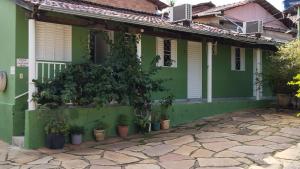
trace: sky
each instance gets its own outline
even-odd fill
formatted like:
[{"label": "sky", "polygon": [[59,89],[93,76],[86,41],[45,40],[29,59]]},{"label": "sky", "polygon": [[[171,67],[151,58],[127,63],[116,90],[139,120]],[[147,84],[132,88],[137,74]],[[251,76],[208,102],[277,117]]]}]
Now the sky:
[{"label": "sky", "polygon": [[[203,2],[207,2],[211,1],[218,6],[221,5],[237,2],[241,1],[243,0],[176,0],[176,5],[178,5],[186,3],[193,4],[197,4]],[[280,10],[282,11],[284,7],[283,6],[283,1],[281,0],[268,0],[268,1]],[[169,0],[160,0],[166,3],[167,4],[169,4]]]}]

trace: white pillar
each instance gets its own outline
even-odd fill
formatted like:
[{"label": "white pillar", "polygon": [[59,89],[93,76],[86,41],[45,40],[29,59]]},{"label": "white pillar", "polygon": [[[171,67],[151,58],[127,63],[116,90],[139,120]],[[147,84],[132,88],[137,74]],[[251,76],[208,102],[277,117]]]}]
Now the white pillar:
[{"label": "white pillar", "polygon": [[256,50],[256,67],[257,71],[256,76],[256,100],[261,100],[262,94],[262,83],[261,85],[262,77],[261,78],[262,70],[262,52],[260,48],[259,48],[257,49]]},{"label": "white pillar", "polygon": [[32,96],[36,91],[36,88],[34,83],[33,80],[36,79],[36,58],[35,54],[36,48],[35,50],[36,42],[35,44],[36,36],[35,38],[36,33],[36,29],[35,20],[33,19],[29,19],[29,38],[28,45],[29,43],[28,50],[29,51],[28,56],[29,67],[28,74],[28,88],[28,109],[31,110],[35,110],[37,106],[36,102],[33,101]]},{"label": "white pillar", "polygon": [[142,62],[142,57],[141,59],[142,55],[142,45],[141,38],[141,34],[137,34],[136,36],[138,41],[137,44],[137,56],[140,62],[141,60]]},{"label": "white pillar", "polygon": [[208,66],[207,73],[207,102],[210,103],[212,102],[212,52],[213,54],[212,49],[213,45],[212,42],[208,42],[207,44],[208,48],[207,53],[207,68]]}]

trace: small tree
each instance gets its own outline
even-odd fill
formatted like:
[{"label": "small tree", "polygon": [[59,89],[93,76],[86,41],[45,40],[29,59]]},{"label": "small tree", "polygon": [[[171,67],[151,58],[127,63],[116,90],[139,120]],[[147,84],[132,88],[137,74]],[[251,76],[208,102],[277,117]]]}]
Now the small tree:
[{"label": "small tree", "polygon": [[296,91],[294,87],[286,84],[290,81],[299,73],[300,69],[300,40],[296,40],[283,45],[279,48],[279,49],[275,54],[268,57],[267,58],[266,64],[266,68],[264,72],[264,78],[271,88],[274,94],[286,94],[293,95]]}]

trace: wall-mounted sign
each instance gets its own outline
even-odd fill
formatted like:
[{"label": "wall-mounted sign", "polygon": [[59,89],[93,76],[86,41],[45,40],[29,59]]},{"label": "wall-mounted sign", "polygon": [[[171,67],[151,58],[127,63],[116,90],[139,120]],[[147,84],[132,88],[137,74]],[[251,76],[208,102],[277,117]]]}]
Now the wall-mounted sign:
[{"label": "wall-mounted sign", "polygon": [[17,59],[17,67],[28,67],[28,59]]}]

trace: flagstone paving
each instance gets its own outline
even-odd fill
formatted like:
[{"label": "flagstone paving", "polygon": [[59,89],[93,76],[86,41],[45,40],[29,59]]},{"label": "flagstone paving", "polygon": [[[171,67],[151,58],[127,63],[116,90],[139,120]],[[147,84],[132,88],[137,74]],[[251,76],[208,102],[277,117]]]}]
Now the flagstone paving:
[{"label": "flagstone paving", "polygon": [[10,146],[0,141],[0,169],[300,169],[300,118],[296,118],[293,113],[285,112],[278,112],[274,109],[257,109],[243,112],[238,112],[207,118],[197,121],[169,130],[152,133],[146,137],[135,135],[123,140],[119,138],[110,138],[102,142],[87,142],[79,146],[68,145],[62,150],[50,150],[43,148],[36,150],[26,150]]}]

